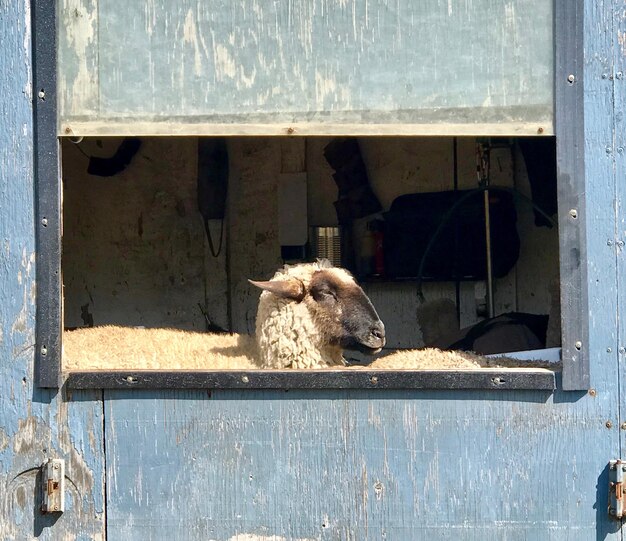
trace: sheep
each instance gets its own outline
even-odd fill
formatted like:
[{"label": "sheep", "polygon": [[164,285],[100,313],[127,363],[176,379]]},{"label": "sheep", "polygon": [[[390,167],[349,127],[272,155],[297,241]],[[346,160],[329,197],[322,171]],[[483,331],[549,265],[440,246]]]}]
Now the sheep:
[{"label": "sheep", "polygon": [[385,328],[369,299],[347,270],[333,267],[327,260],[283,267],[268,281],[249,281],[262,290],[257,311],[256,342],[251,336],[241,335],[192,333],[173,329],[137,329],[112,326],[65,332],[63,362],[65,370],[141,368],[147,369],[232,368],[326,368],[344,365],[343,349],[355,349],[369,353],[377,353],[385,344]]},{"label": "sheep", "polygon": [[344,269],[334,267],[326,260],[315,263],[291,266],[277,272],[269,282],[250,282],[263,290],[259,300],[256,324],[256,338],[263,368],[324,368],[345,365],[343,349],[352,349],[372,354],[379,352],[385,344],[385,328],[369,299],[350,273]]},{"label": "sheep", "polygon": [[[164,369],[174,370],[205,369],[217,370],[234,369],[311,369],[344,367],[343,349],[352,349],[371,354],[377,353],[385,346],[385,328],[369,299],[348,271],[331,266],[327,261],[286,266],[267,281],[249,281],[261,290],[256,320],[256,337],[243,334],[202,333],[171,329],[151,329],[104,326],[65,332],[63,346],[63,366],[65,370]],[[354,369],[369,368],[379,370],[471,369],[520,366],[519,361],[501,358],[489,359],[466,352],[428,348],[419,350],[403,350],[392,352],[365,367],[350,367]],[[522,363],[527,366],[554,368],[547,363]]]}]

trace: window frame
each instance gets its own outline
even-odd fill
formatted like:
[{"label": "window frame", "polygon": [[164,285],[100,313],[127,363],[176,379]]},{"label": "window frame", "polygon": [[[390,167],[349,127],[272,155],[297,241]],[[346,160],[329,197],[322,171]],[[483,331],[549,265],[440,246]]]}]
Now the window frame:
[{"label": "window frame", "polygon": [[[555,373],[544,369],[404,370],[307,370],[155,371],[146,370],[100,371],[73,371],[63,374],[61,365],[63,321],[62,309],[61,240],[62,236],[60,142],[57,133],[57,86],[56,1],[35,0],[32,15],[33,40],[34,160],[37,215],[36,226],[37,255],[36,364],[36,383],[41,388],[58,388],[61,384],[74,389],[133,388],[280,389],[501,389],[555,391],[557,378]],[[557,145],[558,207],[561,295],[562,345],[561,356],[563,364],[560,386],[563,390],[584,390],[589,387],[588,304],[586,267],[584,141],[583,44],[583,0],[554,0],[555,74],[554,122]]]}]

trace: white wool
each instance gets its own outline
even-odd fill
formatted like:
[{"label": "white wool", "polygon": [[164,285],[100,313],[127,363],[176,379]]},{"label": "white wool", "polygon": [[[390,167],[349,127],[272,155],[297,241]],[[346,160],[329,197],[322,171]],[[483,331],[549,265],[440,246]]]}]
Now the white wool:
[{"label": "white wool", "polygon": [[[88,328],[65,332],[63,339],[63,370],[193,370],[277,369],[307,369],[341,367],[345,365],[341,348],[327,344],[316,318],[321,317],[314,305],[315,301],[308,295],[300,302],[282,299],[264,290],[260,298],[257,316],[256,340],[249,335],[201,333],[172,329],[151,329],[111,326]],[[506,359],[487,359],[467,352],[449,351],[428,348],[420,350],[404,350],[393,352],[376,360],[368,367],[353,368],[425,370],[523,366],[542,366],[546,363],[527,363]],[[314,273],[323,269],[346,283],[354,282],[352,276],[343,269],[329,267],[326,262],[287,266],[276,273],[272,280],[298,279],[308,288]]]},{"label": "white wool", "polygon": [[560,368],[559,364],[546,361],[524,361],[500,356],[496,357],[486,357],[470,352],[456,350],[452,351],[447,351],[434,348],[425,348],[423,349],[394,351],[377,359],[366,368],[372,369],[409,370],[449,370],[489,368],[513,368],[517,367],[532,368],[545,368],[554,370]]},{"label": "white wool", "polygon": [[[316,302],[308,295],[300,302],[280,298],[265,290],[260,297],[257,315],[256,336],[262,367],[277,369],[294,368],[298,369],[315,368],[325,368],[345,365],[341,347],[329,345],[320,330],[320,322],[316,321],[315,311],[310,309],[310,304]],[[271,281],[287,280],[293,278],[300,280],[307,290],[315,272],[323,269],[332,273],[343,282],[353,282],[353,278],[344,269],[328,267],[327,263],[319,262],[291,266],[287,266],[275,274]]]},{"label": "white wool", "polygon": [[154,370],[229,369],[252,369],[259,368],[256,345],[253,338],[247,335],[202,333],[160,328],[151,329],[111,326],[104,326],[64,332],[63,340],[63,370],[97,370],[136,369]]}]

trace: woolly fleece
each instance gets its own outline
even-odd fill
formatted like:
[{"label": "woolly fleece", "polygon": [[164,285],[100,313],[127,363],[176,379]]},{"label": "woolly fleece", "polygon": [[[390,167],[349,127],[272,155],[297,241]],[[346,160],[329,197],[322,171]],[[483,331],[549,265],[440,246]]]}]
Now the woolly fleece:
[{"label": "woolly fleece", "polygon": [[[341,347],[329,345],[323,334],[323,315],[309,294],[300,302],[280,298],[264,290],[260,296],[256,324],[256,338],[263,368],[284,369],[288,368],[305,369],[345,366]],[[332,267],[326,260],[315,263],[286,266],[275,274],[271,280],[278,281],[293,278],[300,280],[308,292],[313,274],[321,270],[331,273],[339,280],[348,284],[355,284],[354,278],[344,269]]]}]

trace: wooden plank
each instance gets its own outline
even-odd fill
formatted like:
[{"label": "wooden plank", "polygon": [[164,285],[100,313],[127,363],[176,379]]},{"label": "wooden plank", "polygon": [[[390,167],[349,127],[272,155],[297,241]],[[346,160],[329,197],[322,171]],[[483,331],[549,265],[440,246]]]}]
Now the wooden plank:
[{"label": "wooden plank", "polygon": [[274,370],[198,371],[151,371],[147,370],[127,371],[76,371],[67,374],[66,382],[67,388],[80,389],[106,388],[111,389],[127,388],[146,389],[165,389],[169,388],[186,389],[364,389],[372,388],[383,389],[462,389],[517,390],[522,389],[555,390],[555,372],[546,369],[512,368],[507,369],[423,370],[297,370],[286,371]]},{"label": "wooden plank", "polygon": [[160,136],[164,135],[179,136],[362,136],[396,135],[401,136],[497,136],[554,135],[551,122],[500,122],[462,123],[451,121],[444,123],[400,123],[381,118],[364,124],[351,121],[338,121],[325,123],[312,121],[304,122],[286,118],[273,121],[259,121],[254,123],[241,119],[226,123],[220,120],[204,120],[195,118],[193,122],[186,122],[182,120],[165,121],[161,119],[155,119],[151,121],[123,121],[109,118],[105,121],[81,120],[70,120],[62,121],[59,127],[59,136]]},{"label": "wooden plank", "polygon": [[[557,147],[558,214],[560,246],[560,268],[562,323],[562,354],[564,361],[564,388],[572,390],[589,387],[589,367],[590,351],[587,347],[589,329],[585,315],[590,313],[588,302],[587,267],[581,263],[587,260],[587,251],[589,240],[586,234],[587,227],[595,229],[596,223],[586,214],[586,191],[593,191],[597,186],[590,186],[590,177],[585,169],[586,153],[582,150],[590,141],[585,126],[585,103],[584,83],[591,78],[586,77],[583,38],[584,24],[588,23],[583,14],[584,0],[574,2],[560,1],[556,3],[556,16],[562,23],[556,35],[556,61],[555,100]],[[592,207],[597,213],[602,207]],[[567,317],[571,313],[582,317]],[[601,116],[608,117],[606,109]],[[589,117],[592,122],[596,119]]]},{"label": "wooden plank", "polygon": [[[43,540],[76,539],[105,540],[105,524],[103,426],[103,405],[99,391],[76,391],[71,399],[54,390],[40,389],[35,386],[35,225],[35,206],[33,168],[33,127],[31,51],[31,7],[29,2],[19,0],[3,4],[0,20],[2,51],[0,58],[0,93],[3,97],[0,138],[0,300],[0,538],[8,540],[39,539]],[[38,467],[49,457],[66,459],[66,512],[60,517],[40,514]]]},{"label": "wooden plank", "polygon": [[[611,86],[613,91],[613,122],[614,148],[611,154],[614,165],[615,169],[615,186],[616,190],[615,205],[616,218],[615,239],[618,297],[616,310],[618,333],[617,337],[619,361],[620,391],[620,421],[626,420],[626,371],[623,364],[626,359],[626,320],[623,314],[623,308],[626,304],[626,250],[623,245],[626,241],[626,141],[624,111],[626,107],[626,12],[622,9],[614,9],[611,32],[613,56],[613,76],[606,79],[601,79],[605,92],[610,92]],[[621,447],[622,457],[626,452],[626,431],[621,431]],[[611,60],[607,58],[609,70]]]},{"label": "wooden plank", "polygon": [[[318,0],[266,4],[248,0],[226,6],[217,0],[190,0],[173,5],[167,0],[151,0],[147,5],[113,0],[66,0],[61,3],[61,41],[67,48],[60,68],[67,85],[62,95],[63,124],[93,120],[100,122],[148,122],[172,119],[180,130],[192,129],[192,124],[210,116],[209,123],[234,124],[249,123],[282,124],[426,124],[459,123],[482,131],[481,123],[534,124],[533,134],[540,127],[550,131],[552,122],[552,2],[544,0],[515,0],[504,4],[498,0],[474,0],[471,6],[436,0],[426,4],[403,0],[380,0],[366,4],[353,0],[336,3]],[[93,96],[98,96],[98,111],[91,109]]]},{"label": "wooden plank", "polygon": [[34,168],[36,196],[36,234],[38,246],[36,253],[37,315],[37,342],[35,346],[37,363],[37,385],[52,388],[58,387],[62,351],[61,336],[61,314],[62,308],[61,275],[61,212],[59,144],[55,135],[57,115],[56,44],[56,12],[54,4],[36,0],[33,5],[33,85],[37,95],[34,101]]},{"label": "wooden plank", "polygon": [[595,396],[559,392],[552,398],[543,392],[515,391],[508,393],[445,391],[279,391],[161,391],[106,391],[107,464],[109,538],[147,541],[161,539],[274,539],[330,539],[376,541],[383,539],[450,539],[481,541],[486,539],[578,541],[622,539],[606,514],[605,457],[616,443],[616,430],[605,429],[605,416],[615,397],[609,391]]}]

